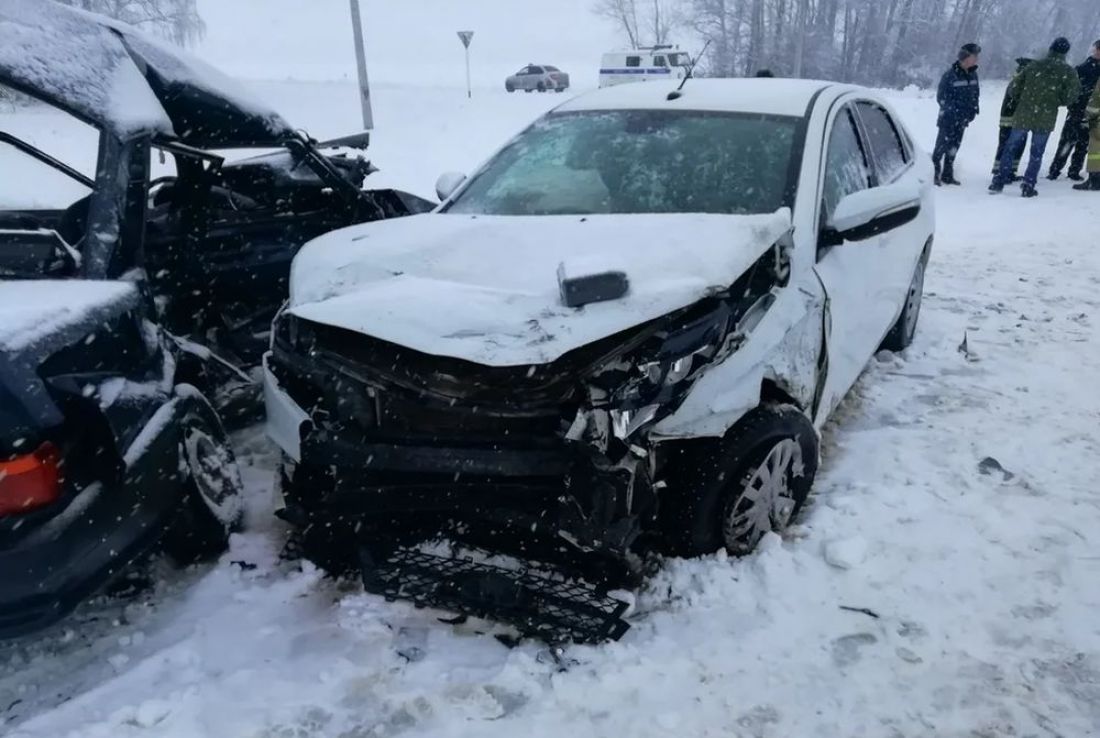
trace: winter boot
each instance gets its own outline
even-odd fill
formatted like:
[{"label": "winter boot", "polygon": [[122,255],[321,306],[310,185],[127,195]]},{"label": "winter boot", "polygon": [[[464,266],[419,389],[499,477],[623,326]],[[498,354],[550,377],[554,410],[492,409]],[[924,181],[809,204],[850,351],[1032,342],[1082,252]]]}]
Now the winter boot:
[{"label": "winter boot", "polygon": [[1021,193],[1022,197],[1027,198],[1033,198],[1038,196],[1038,193],[1035,187],[1031,185],[1025,183],[1021,188]]},{"label": "winter boot", "polygon": [[1073,189],[1079,191],[1100,191],[1100,172],[1089,173],[1088,178],[1083,182],[1074,186]]},{"label": "winter boot", "polygon": [[1048,174],[1046,178],[1051,181],[1055,181],[1059,179],[1060,175],[1060,171],[1051,170]]},{"label": "winter boot", "polygon": [[1001,194],[1004,189],[1004,185],[998,181],[994,180],[990,185],[988,189],[990,194]]},{"label": "winter boot", "polygon": [[1072,171],[1067,174],[1068,179],[1072,181],[1079,182],[1083,181],[1085,178],[1078,172],[1074,172]]},{"label": "winter boot", "polygon": [[960,185],[962,184],[959,180],[955,179],[953,174],[949,175],[944,175],[942,179],[942,183],[948,185]]}]

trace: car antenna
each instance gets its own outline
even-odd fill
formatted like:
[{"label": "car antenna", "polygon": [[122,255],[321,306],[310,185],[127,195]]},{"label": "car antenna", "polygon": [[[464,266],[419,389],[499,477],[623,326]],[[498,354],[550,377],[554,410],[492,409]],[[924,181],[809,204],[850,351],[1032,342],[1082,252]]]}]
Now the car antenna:
[{"label": "car antenna", "polygon": [[680,84],[675,91],[670,92],[667,99],[671,101],[682,97],[682,90],[686,83],[693,75],[694,70],[699,61],[706,52],[712,41],[708,39],[700,53],[693,60]]}]

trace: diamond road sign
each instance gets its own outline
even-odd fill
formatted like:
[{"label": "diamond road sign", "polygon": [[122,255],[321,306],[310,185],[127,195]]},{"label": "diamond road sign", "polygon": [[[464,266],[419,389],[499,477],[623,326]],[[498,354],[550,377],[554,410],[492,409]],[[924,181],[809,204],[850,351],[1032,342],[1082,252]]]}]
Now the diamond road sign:
[{"label": "diamond road sign", "polygon": [[469,48],[474,35],[474,31],[459,31],[458,35],[465,48]]}]

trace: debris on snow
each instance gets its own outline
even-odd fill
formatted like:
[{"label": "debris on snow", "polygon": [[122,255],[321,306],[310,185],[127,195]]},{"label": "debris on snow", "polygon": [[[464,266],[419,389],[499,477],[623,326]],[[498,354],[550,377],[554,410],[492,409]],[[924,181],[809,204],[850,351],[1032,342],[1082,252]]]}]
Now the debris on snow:
[{"label": "debris on snow", "polygon": [[986,457],[979,462],[978,467],[979,472],[984,475],[989,476],[994,474],[998,474],[1003,476],[1004,481],[1010,481],[1015,478],[1015,474],[1005,469],[998,460],[992,457]]}]

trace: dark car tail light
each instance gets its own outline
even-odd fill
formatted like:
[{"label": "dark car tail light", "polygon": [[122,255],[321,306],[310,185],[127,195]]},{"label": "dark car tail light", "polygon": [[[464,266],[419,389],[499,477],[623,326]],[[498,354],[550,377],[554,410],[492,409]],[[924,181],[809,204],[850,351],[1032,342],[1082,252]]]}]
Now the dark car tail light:
[{"label": "dark car tail light", "polygon": [[52,443],[46,442],[31,453],[0,462],[0,516],[26,513],[52,504],[60,498],[62,480],[60,451]]}]

